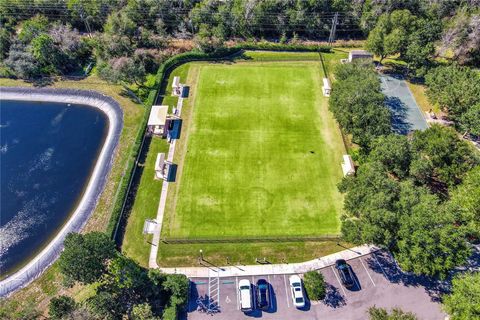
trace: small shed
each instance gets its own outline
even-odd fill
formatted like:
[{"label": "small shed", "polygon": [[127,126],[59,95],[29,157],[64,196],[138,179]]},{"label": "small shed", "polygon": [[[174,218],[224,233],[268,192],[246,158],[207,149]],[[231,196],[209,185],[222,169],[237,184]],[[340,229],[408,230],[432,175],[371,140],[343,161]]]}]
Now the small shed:
[{"label": "small shed", "polygon": [[158,153],[157,156],[155,164],[155,179],[160,180],[164,180],[167,178],[168,174],[168,163],[165,159],[165,153]]},{"label": "small shed", "polygon": [[355,174],[355,167],[352,159],[350,155],[343,155],[343,160],[342,164],[341,164],[344,177],[346,176],[350,176]]},{"label": "small shed", "polygon": [[323,94],[324,96],[329,97],[331,92],[331,86],[330,82],[328,78],[323,78],[323,84],[322,88]]},{"label": "small shed", "polygon": [[159,106],[160,105],[154,105],[156,106],[152,106],[151,110],[147,124],[147,129],[149,133],[162,136],[164,135],[166,120],[167,118],[168,106],[163,105]]},{"label": "small shed", "polygon": [[373,54],[367,51],[363,50],[353,50],[349,52],[348,62],[352,62],[353,60],[362,59],[367,59],[372,60],[373,58]]},{"label": "small shed", "polygon": [[182,84],[180,84],[180,78],[179,76],[175,76],[173,80],[172,87],[172,95],[177,96],[181,96],[182,92]]}]

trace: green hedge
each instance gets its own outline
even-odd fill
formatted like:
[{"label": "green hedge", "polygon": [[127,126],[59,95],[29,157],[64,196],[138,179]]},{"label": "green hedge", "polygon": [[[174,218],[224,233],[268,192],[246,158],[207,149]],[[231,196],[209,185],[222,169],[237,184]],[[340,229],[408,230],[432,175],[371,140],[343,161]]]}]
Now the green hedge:
[{"label": "green hedge", "polygon": [[164,309],[162,316],[162,320],[177,320],[178,318],[178,309],[176,305],[170,305]]},{"label": "green hedge", "polygon": [[247,42],[236,45],[234,48],[246,50],[259,50],[282,51],[297,51],[320,52],[324,52],[326,53],[331,52],[331,47],[327,46],[317,45],[293,44],[286,44],[267,42]]}]

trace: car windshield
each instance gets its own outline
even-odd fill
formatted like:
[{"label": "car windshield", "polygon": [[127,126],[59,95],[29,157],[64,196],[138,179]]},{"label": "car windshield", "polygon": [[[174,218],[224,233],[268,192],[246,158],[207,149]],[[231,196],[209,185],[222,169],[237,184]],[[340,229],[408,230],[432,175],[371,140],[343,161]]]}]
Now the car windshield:
[{"label": "car windshield", "polygon": [[303,298],[299,297],[295,299],[296,303],[303,303]]},{"label": "car windshield", "polygon": [[263,284],[262,284],[257,287],[261,290],[266,290],[267,289],[267,285]]},{"label": "car windshield", "polygon": [[240,289],[243,290],[249,290],[250,289],[249,286],[241,286]]},{"label": "car windshield", "polygon": [[302,285],[300,283],[296,282],[291,284],[293,285],[291,286],[295,287],[299,287]]}]

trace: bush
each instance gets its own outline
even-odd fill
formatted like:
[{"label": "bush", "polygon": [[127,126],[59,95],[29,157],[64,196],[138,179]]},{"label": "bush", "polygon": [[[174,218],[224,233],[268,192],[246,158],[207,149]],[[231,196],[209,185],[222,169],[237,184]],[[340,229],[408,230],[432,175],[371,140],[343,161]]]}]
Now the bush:
[{"label": "bush", "polygon": [[169,305],[166,309],[165,307],[162,318],[164,320],[177,320],[178,318],[178,313],[177,306],[175,305]]},{"label": "bush", "polygon": [[63,295],[61,296],[52,298],[49,305],[49,316],[53,319],[61,319],[70,314],[76,309],[76,303],[73,298]]},{"label": "bush", "polygon": [[306,273],[305,272],[303,281],[304,283],[305,289],[309,298],[316,301],[324,299],[326,294],[326,286],[324,278],[322,274],[315,271],[310,271]]},{"label": "bush", "polygon": [[267,42],[244,42],[246,43],[241,43],[232,48],[247,50],[260,50],[283,51],[291,51],[324,52],[326,53],[331,52],[331,47],[327,46],[316,45],[294,44],[290,43],[290,44],[277,43]]}]

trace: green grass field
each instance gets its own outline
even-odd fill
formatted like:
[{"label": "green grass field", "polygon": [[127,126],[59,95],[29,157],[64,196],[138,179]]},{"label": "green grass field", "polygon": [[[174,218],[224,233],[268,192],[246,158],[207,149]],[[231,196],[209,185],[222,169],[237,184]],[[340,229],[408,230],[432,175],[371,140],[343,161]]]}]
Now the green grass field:
[{"label": "green grass field", "polygon": [[339,129],[328,110],[327,101],[321,94],[322,71],[319,61],[293,62],[265,62],[259,63],[246,61],[230,64],[216,64],[198,63],[198,80],[196,86],[191,88],[194,96],[192,119],[183,129],[183,139],[188,138],[185,155],[179,162],[182,167],[173,192],[169,190],[170,206],[163,228],[163,236],[194,238],[321,235],[338,233],[340,224],[339,217],[342,206],[342,198],[336,187],[342,176],[340,165],[342,155],[345,151]]}]

